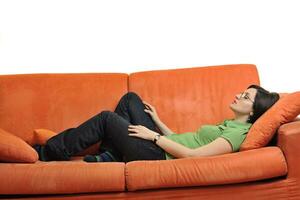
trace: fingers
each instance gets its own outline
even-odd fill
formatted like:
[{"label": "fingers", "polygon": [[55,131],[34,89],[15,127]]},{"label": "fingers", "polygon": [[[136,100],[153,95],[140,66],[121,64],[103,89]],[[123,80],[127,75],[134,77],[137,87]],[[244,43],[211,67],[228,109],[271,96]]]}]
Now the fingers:
[{"label": "fingers", "polygon": [[148,103],[144,101],[142,101],[145,105],[146,108],[150,110],[153,110],[153,106]]},{"label": "fingers", "polygon": [[144,106],[146,107],[145,111],[146,109],[150,110],[152,109],[148,106]]},{"label": "fingers", "polygon": [[150,114],[152,112],[150,110],[144,109],[144,111]]},{"label": "fingers", "polygon": [[137,134],[138,132],[138,130],[132,129],[128,129],[129,134]]},{"label": "fingers", "polygon": [[139,129],[141,128],[141,125],[129,125],[128,127],[128,131],[137,133],[138,131],[139,133]]},{"label": "fingers", "polygon": [[143,110],[151,111],[153,110],[149,107],[150,106],[145,105],[146,109]]},{"label": "fingers", "polygon": [[128,127],[133,127],[131,128],[140,127],[143,125],[130,125],[132,124],[128,125]]},{"label": "fingers", "polygon": [[135,126],[133,125],[129,125],[128,128],[128,133],[129,131],[128,135],[131,136],[139,137],[138,136],[139,130],[136,128],[140,125]]},{"label": "fingers", "polygon": [[129,125],[128,128],[129,131],[135,131],[136,130],[135,126],[131,125]]},{"label": "fingers", "polygon": [[144,104],[150,107],[152,107],[150,104],[145,101],[142,101]]},{"label": "fingers", "polygon": [[145,107],[149,110],[151,110],[150,106],[149,106],[145,104]]}]

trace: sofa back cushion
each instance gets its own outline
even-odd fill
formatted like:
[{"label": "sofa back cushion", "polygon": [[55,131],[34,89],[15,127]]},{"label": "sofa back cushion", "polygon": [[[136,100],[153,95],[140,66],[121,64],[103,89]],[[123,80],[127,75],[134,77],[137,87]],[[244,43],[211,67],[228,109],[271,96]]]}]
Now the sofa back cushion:
[{"label": "sofa back cushion", "polygon": [[57,133],[71,127],[76,127],[102,110],[113,110],[116,106],[119,100],[127,91],[128,74],[122,73],[71,73],[67,74],[28,74],[6,75],[0,75],[0,128],[1,128],[13,133],[30,144],[33,144],[33,130],[42,128],[51,130]]},{"label": "sofa back cushion", "polygon": [[255,65],[247,64],[241,64],[239,65],[230,65],[203,67],[197,67],[176,69],[158,70],[131,73],[129,76],[129,90],[137,93],[146,101],[155,107],[161,120],[170,128],[174,131],[178,133],[189,131],[194,131],[200,126],[204,124],[213,124],[218,123],[225,119],[235,117],[229,107],[236,94],[246,89],[249,85],[254,84],[259,85],[259,79],[257,69]]}]

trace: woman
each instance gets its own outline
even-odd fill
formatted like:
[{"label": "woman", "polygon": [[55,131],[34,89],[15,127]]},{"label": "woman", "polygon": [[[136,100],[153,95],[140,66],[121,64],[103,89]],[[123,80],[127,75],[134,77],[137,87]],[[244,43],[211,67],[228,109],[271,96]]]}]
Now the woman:
[{"label": "woman", "polygon": [[189,132],[181,134],[175,134],[160,120],[154,107],[140,98],[136,93],[129,92],[122,97],[117,106],[114,112],[108,111],[103,111],[88,120],[76,128],[70,128],[49,139],[45,146],[37,145],[34,146],[39,155],[40,160],[44,161],[59,160],[70,160],[70,157],[75,155],[90,146],[102,140],[100,147],[99,154],[95,155],[88,155],[84,157],[84,161],[89,162],[127,162],[137,160],[161,160],[179,158],[218,155],[238,151],[239,147],[245,138],[252,124],[279,99],[279,95],[268,91],[257,85],[251,85],[242,93],[236,95],[234,100],[230,105],[231,110],[235,113],[235,119],[228,119],[217,125],[206,125],[202,126],[195,132]]}]

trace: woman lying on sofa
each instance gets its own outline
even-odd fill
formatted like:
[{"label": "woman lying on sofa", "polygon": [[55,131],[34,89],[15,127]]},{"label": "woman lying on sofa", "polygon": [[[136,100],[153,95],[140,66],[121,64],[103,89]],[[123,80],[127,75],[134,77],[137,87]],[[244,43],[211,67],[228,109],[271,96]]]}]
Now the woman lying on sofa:
[{"label": "woman lying on sofa", "polygon": [[195,132],[189,132],[181,134],[175,134],[160,120],[154,107],[140,98],[136,93],[129,92],[121,98],[114,112],[108,111],[103,111],[83,123],[76,128],[70,128],[49,139],[45,145],[35,145],[34,149],[38,152],[40,161],[65,160],[70,160],[70,157],[75,155],[97,142],[102,141],[97,155],[86,155],[83,161],[90,162],[127,162],[137,160],[161,160],[190,157],[218,155],[238,151],[252,124],[279,99],[279,94],[268,91],[257,85],[250,85],[243,93],[235,95],[235,99],[230,105],[231,110],[235,113],[235,119],[225,119],[222,123],[215,125],[203,125]]}]

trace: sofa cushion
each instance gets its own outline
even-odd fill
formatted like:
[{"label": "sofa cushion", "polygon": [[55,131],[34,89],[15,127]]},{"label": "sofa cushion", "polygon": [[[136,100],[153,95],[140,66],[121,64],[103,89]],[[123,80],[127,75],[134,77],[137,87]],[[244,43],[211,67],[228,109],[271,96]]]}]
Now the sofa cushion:
[{"label": "sofa cushion", "polygon": [[33,131],[34,135],[34,143],[36,144],[45,145],[47,141],[47,140],[56,135],[57,135],[57,133],[53,131],[46,129],[36,129]]},{"label": "sofa cushion", "polygon": [[[0,129],[0,161],[9,162],[18,162],[33,163],[37,161],[38,159],[38,155],[36,151],[33,148],[20,138],[2,129]],[[4,180],[6,179],[1,179]]]},{"label": "sofa cushion", "polygon": [[279,127],[283,124],[291,121],[297,117],[300,113],[300,92],[296,92],[292,93],[283,95],[280,99],[253,124],[240,148],[240,152],[241,151],[258,148],[265,146],[269,143]]},{"label": "sofa cushion", "polygon": [[82,157],[75,157],[70,161],[57,161],[45,162],[39,161],[34,164],[22,164],[2,163],[0,166],[0,176],[3,181],[0,182],[0,194],[66,194],[79,193],[100,192],[123,191],[125,190],[125,178],[124,173],[125,163],[120,162],[98,163],[87,163],[82,161]]},{"label": "sofa cushion", "polygon": [[161,120],[172,130],[177,133],[183,133],[197,130],[201,125],[210,124],[216,124],[221,122],[225,119],[230,119],[234,117],[234,113],[230,110],[229,106],[236,94],[244,90],[251,84],[259,84],[259,80],[257,70],[255,65],[247,64],[242,64],[238,65],[231,65],[185,68],[178,69],[156,70],[130,73],[129,78],[129,91],[135,92],[141,96],[141,98],[148,102],[155,107]]},{"label": "sofa cushion", "polygon": [[287,174],[287,165],[282,151],[277,147],[265,147],[263,148],[215,156],[204,157],[184,158],[171,160],[153,161],[134,161],[126,164],[126,182],[128,190],[131,191],[146,189],[195,186],[210,185],[237,183],[266,179],[281,176]]},{"label": "sofa cushion", "polygon": [[[34,135],[34,144],[36,144],[45,145],[48,139],[49,139],[54,136],[58,134],[58,133],[55,132],[47,129],[36,129],[33,131]],[[77,156],[81,156],[89,154],[94,154],[98,152],[101,142],[95,143],[97,144],[92,145],[83,151],[78,153]]]}]

